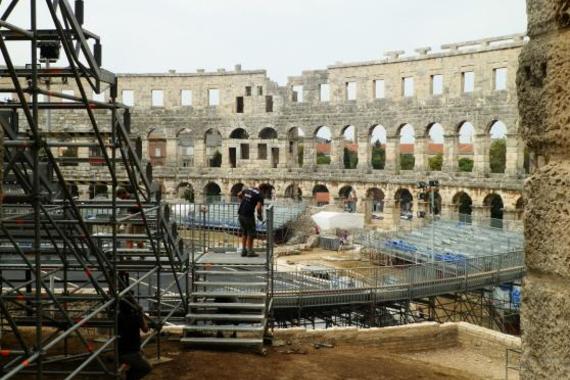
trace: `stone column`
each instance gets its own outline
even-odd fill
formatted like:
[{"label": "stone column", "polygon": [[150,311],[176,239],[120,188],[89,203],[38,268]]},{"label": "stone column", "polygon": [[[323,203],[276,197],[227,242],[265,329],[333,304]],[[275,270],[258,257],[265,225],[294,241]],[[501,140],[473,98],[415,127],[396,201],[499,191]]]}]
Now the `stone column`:
[{"label": "stone column", "polygon": [[516,176],[522,173],[522,167],[519,156],[520,152],[520,147],[522,143],[520,135],[516,134],[508,134],[506,138],[506,164],[505,173],[509,176]]},{"label": "stone column", "polygon": [[[221,149],[222,158],[221,167],[224,168],[230,168],[230,164],[229,147],[229,142],[225,139],[222,140]],[[236,162],[239,161],[239,151],[237,151],[236,156]]]},{"label": "stone column", "polygon": [[414,170],[417,172],[425,172],[427,168],[426,149],[426,145],[429,141],[429,138],[423,137],[424,136],[415,138],[414,155],[415,159]]},{"label": "stone column", "polygon": [[459,138],[457,134],[445,134],[444,137],[444,158],[442,171],[449,173],[454,173],[458,171],[458,159],[457,154],[458,152]]},{"label": "stone column", "polygon": [[166,157],[165,164],[166,166],[175,167],[177,166],[178,150],[177,142],[176,138],[169,138],[166,142]]},{"label": "stone column", "polygon": [[304,152],[303,167],[310,169],[314,168],[316,164],[316,160],[315,141],[314,137],[305,137],[303,141]]},{"label": "stone column", "polygon": [[344,143],[342,135],[341,137],[333,137],[331,143],[331,151],[330,155],[331,159],[330,164],[331,168],[344,168],[343,156],[345,155],[343,153]]},{"label": "stone column", "polygon": [[400,136],[387,136],[386,148],[385,171],[391,173],[399,173],[399,146]]},{"label": "stone column", "polygon": [[570,306],[570,237],[568,231],[570,216],[568,201],[568,184],[570,180],[570,85],[570,10],[567,0],[527,0],[529,41],[523,48],[520,56],[517,82],[521,128],[530,150],[536,153],[538,165],[523,187],[526,206],[524,215],[525,229],[525,254],[527,273],[522,289],[523,301],[521,311],[523,353],[521,359],[521,379],[561,379],[570,377],[570,334],[569,330]]},{"label": "stone column", "polygon": [[279,155],[279,159],[278,168],[279,168],[283,169],[288,167],[287,156],[288,158],[288,149],[289,149],[287,140],[285,139],[282,139],[278,140]]},{"label": "stone column", "polygon": [[488,134],[476,134],[474,137],[474,163],[473,172],[480,174],[485,174],[490,172],[489,163],[489,156],[490,138]]},{"label": "stone column", "polygon": [[204,140],[200,139],[196,139],[194,142],[193,164],[194,167],[206,167],[207,165],[205,154],[205,144]]},{"label": "stone column", "polygon": [[371,168],[371,145],[367,135],[362,135],[364,136],[357,135],[358,137],[357,141],[358,145],[358,163],[357,168],[367,171]]}]

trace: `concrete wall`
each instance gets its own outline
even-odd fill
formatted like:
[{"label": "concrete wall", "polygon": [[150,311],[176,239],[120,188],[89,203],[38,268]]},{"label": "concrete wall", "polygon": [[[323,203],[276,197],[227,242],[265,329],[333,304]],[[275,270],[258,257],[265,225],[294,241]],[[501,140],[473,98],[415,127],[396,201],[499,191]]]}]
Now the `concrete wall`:
[{"label": "concrete wall", "polygon": [[523,285],[522,324],[523,336],[522,379],[570,379],[570,239],[568,232],[570,225],[570,213],[568,184],[570,180],[570,85],[570,2],[563,0],[527,0],[528,30],[530,41],[521,54],[517,81],[522,132],[530,148],[537,158],[534,173],[526,182],[524,191],[527,199],[525,215],[526,259],[528,273]]}]

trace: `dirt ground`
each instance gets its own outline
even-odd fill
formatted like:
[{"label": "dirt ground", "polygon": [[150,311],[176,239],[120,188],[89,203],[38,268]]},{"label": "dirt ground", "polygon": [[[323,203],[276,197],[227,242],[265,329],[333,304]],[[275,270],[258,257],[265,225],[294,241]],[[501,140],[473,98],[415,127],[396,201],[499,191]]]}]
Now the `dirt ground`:
[{"label": "dirt ground", "polygon": [[[185,349],[181,350],[178,342],[165,342],[162,349],[163,355],[172,358],[172,361],[155,366],[152,373],[146,379],[150,380],[167,379],[197,379],[266,380],[270,379],[283,380],[296,379],[327,380],[356,379],[369,380],[388,379],[392,380],[419,379],[431,380],[440,379],[493,379],[497,373],[504,369],[504,362],[483,360],[478,364],[474,363],[465,370],[460,348],[447,351],[442,356],[450,360],[436,360],[428,355],[416,354],[391,354],[384,351],[380,347],[343,344],[330,348],[317,349],[310,345],[274,347],[270,348],[265,356],[250,352],[227,352]],[[464,352],[463,359],[469,354]],[[152,348],[147,351],[151,354]]]}]

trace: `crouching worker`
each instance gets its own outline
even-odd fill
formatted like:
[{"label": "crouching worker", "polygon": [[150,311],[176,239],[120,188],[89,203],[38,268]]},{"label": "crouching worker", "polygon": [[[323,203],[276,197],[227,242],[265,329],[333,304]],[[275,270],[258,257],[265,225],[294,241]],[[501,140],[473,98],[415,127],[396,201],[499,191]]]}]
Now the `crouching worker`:
[{"label": "crouching worker", "polygon": [[257,213],[257,217],[261,222],[262,218],[263,197],[261,194],[260,190],[254,187],[245,189],[238,194],[238,198],[240,201],[238,212],[238,217],[241,229],[242,239],[242,257],[255,257],[260,256],[253,251],[253,245],[256,234],[256,223],[254,214]]},{"label": "crouching worker", "polygon": [[142,378],[151,372],[151,364],[145,357],[141,349],[141,339],[140,332],[148,332],[149,328],[142,309],[136,302],[132,295],[128,295],[119,301],[118,332],[119,336],[118,343],[119,358],[121,365],[126,365],[126,380],[137,380]]}]

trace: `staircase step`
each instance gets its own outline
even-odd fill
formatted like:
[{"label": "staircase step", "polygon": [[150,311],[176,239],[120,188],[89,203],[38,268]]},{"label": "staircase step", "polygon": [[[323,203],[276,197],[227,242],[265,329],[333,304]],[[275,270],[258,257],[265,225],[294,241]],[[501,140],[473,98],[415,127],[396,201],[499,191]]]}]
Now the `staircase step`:
[{"label": "staircase step", "polygon": [[267,271],[248,271],[244,270],[240,271],[226,271],[206,270],[199,270],[194,272],[196,273],[194,274],[201,275],[219,275],[242,276],[265,276],[268,274]]},{"label": "staircase step", "polygon": [[244,321],[252,321],[256,322],[257,321],[261,322],[266,317],[262,314],[199,314],[191,313],[186,315],[187,319],[202,320],[221,320]]},{"label": "staircase step", "polygon": [[266,287],[268,283],[264,282],[245,282],[223,281],[196,281],[195,280],[194,285],[199,286],[220,286],[243,287]]},{"label": "staircase step", "polygon": [[192,308],[231,308],[240,309],[257,310],[261,310],[265,309],[265,303],[246,303],[242,302],[230,303],[203,302],[202,302],[193,302],[188,304]]},{"label": "staircase step", "polygon": [[264,326],[260,325],[253,325],[255,326],[247,325],[192,325],[190,326],[184,326],[184,331],[193,332],[200,331],[209,332],[224,331],[247,332],[264,332]]},{"label": "staircase step", "polygon": [[209,298],[224,297],[232,297],[240,299],[241,298],[266,298],[266,292],[222,292],[214,291],[210,292],[206,291],[204,292],[193,292],[192,295],[194,297],[205,297]]},{"label": "staircase step", "polygon": [[247,338],[224,338],[206,337],[208,338],[200,337],[186,337],[179,340],[184,344],[209,345],[259,345],[263,344],[263,339]]}]

